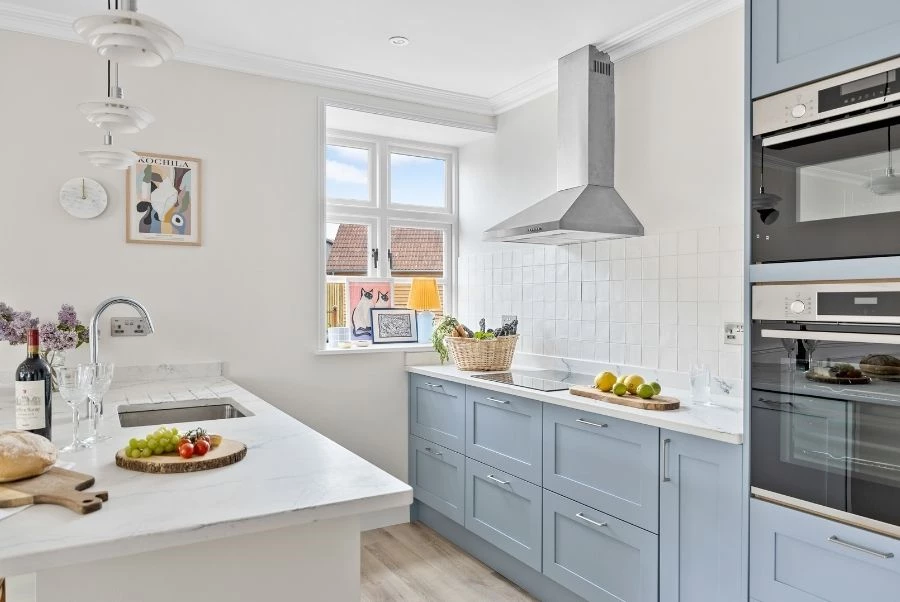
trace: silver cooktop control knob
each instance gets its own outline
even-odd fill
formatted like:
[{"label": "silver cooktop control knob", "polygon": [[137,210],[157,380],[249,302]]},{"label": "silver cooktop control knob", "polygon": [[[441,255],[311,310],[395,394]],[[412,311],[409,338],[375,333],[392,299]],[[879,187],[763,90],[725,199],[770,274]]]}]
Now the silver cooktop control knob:
[{"label": "silver cooktop control knob", "polygon": [[794,300],[796,301],[791,302],[789,306],[790,311],[796,314],[801,314],[806,310],[806,306],[804,302],[799,300]]},{"label": "silver cooktop control knob", "polygon": [[806,113],[807,109],[804,104],[796,104],[791,110],[791,115],[795,118],[799,118],[803,117]]}]

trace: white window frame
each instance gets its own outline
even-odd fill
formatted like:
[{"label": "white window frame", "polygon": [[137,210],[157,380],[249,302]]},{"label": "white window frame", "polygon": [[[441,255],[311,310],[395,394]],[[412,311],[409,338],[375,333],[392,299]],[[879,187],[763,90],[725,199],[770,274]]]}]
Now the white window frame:
[{"label": "white window frame", "polygon": [[[326,281],[335,279],[325,273],[325,223],[370,223],[370,241],[379,251],[378,267],[374,270],[370,254],[368,275],[372,277],[391,277],[389,255],[391,226],[417,227],[443,230],[445,245],[443,278],[437,279],[443,288],[444,314],[455,314],[456,292],[454,286],[457,271],[459,218],[458,213],[458,148],[337,130],[325,130],[325,107],[327,103],[322,101],[320,117],[320,158],[319,179],[320,249],[319,274],[326,277],[320,278],[318,295],[321,308],[320,314],[324,315]],[[441,159],[446,161],[445,176],[445,207],[432,207],[408,205],[391,205],[390,200],[390,152]],[[369,203],[344,199],[328,199],[325,192],[325,147],[330,144],[362,148],[372,148],[370,156],[370,186],[375,189]],[[324,349],[325,333],[324,319],[319,319],[317,349]],[[412,277],[399,277],[394,280],[403,283]]]}]

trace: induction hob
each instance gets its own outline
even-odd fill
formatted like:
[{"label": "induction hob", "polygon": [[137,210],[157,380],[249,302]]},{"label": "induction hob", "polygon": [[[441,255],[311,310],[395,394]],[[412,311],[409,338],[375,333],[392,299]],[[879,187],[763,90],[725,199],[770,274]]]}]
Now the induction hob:
[{"label": "induction hob", "polygon": [[558,370],[510,370],[512,371],[474,375],[473,378],[517,386],[546,392],[567,390],[573,385],[593,385],[593,377],[587,375]]}]

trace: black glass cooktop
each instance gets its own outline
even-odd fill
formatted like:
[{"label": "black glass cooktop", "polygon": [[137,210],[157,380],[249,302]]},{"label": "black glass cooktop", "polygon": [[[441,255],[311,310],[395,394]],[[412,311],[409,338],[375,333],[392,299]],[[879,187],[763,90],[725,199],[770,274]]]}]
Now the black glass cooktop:
[{"label": "black glass cooktop", "polygon": [[593,378],[587,375],[555,370],[513,370],[506,372],[487,373],[473,376],[473,378],[507,384],[546,392],[566,390],[573,385],[589,385],[593,384]]}]

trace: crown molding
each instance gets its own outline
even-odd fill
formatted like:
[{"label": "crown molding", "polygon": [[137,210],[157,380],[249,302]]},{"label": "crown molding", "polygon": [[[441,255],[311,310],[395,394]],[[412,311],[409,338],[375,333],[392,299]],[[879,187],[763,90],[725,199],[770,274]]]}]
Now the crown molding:
[{"label": "crown molding", "polygon": [[[600,49],[608,53],[613,63],[668,40],[743,6],[745,0],[695,0],[689,3],[618,35],[606,41],[594,44]],[[557,88],[557,69],[555,65],[549,69],[530,79],[490,98],[490,103],[496,115],[500,114],[553,91]]]},{"label": "crown molding", "polygon": [[[513,87],[490,98],[427,87],[376,76],[211,45],[189,45],[178,55],[178,61],[358,93],[483,116],[496,116],[555,90],[557,86],[557,70],[555,66]],[[667,40],[742,6],[744,0],[696,0],[596,45],[610,54],[612,60],[617,61]],[[81,41],[71,28],[73,17],[0,1],[0,29],[76,42]]]}]

